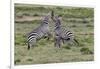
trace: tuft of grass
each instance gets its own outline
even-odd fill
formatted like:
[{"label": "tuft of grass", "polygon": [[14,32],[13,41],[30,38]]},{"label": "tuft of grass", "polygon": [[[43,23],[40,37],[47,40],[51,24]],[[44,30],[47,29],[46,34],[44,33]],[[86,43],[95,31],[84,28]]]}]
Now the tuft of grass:
[{"label": "tuft of grass", "polygon": [[30,16],[30,14],[28,13],[23,13],[23,16]]},{"label": "tuft of grass", "polygon": [[14,62],[14,64],[21,62],[21,60],[20,59],[16,59]]},{"label": "tuft of grass", "polygon": [[86,20],[83,20],[84,25],[86,23],[90,23]]},{"label": "tuft of grass", "polygon": [[93,54],[93,52],[88,48],[81,48],[80,51],[82,54]]},{"label": "tuft of grass", "polygon": [[21,18],[23,18],[23,15],[16,15],[16,17]]},{"label": "tuft of grass", "polygon": [[87,25],[85,26],[87,27],[94,27],[94,26],[89,24]]},{"label": "tuft of grass", "polygon": [[77,27],[77,25],[73,25],[70,27]]},{"label": "tuft of grass", "polygon": [[32,61],[34,60],[30,58],[28,59],[26,60],[28,61]]},{"label": "tuft of grass", "polygon": [[41,20],[33,20],[31,21],[15,21],[15,23],[21,23],[26,24],[24,23],[34,24],[35,23],[40,24],[41,22]]},{"label": "tuft of grass", "polygon": [[56,7],[57,10],[62,10],[64,8],[60,7]]},{"label": "tuft of grass", "polygon": [[34,14],[32,15],[34,16],[38,16],[40,15],[36,13]]},{"label": "tuft of grass", "polygon": [[15,36],[15,45],[26,45],[26,37],[23,35],[19,34],[18,36]]},{"label": "tuft of grass", "polygon": [[62,47],[66,49],[71,49],[71,47],[67,46]]}]

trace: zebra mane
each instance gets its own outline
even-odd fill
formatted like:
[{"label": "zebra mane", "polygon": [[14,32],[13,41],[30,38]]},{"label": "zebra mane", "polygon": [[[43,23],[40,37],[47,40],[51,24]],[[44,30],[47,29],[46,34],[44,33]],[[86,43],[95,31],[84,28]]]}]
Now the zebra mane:
[{"label": "zebra mane", "polygon": [[61,25],[61,21],[59,17],[57,16],[55,16],[55,23],[56,27],[60,27]]},{"label": "zebra mane", "polygon": [[51,14],[51,18],[56,24],[54,25],[60,26],[61,25],[61,21],[59,16],[54,14],[54,11],[52,9]]},{"label": "zebra mane", "polygon": [[54,11],[52,9],[51,14],[51,18],[53,21],[54,15]]}]

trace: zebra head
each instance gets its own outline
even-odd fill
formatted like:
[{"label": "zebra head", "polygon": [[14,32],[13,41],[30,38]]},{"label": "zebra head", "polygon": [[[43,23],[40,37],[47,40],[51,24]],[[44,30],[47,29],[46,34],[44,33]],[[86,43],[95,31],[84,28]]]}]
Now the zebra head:
[{"label": "zebra head", "polygon": [[44,16],[43,21],[42,23],[45,24],[49,24],[49,15],[45,15],[47,16]]},{"label": "zebra head", "polygon": [[60,27],[61,25],[61,21],[59,16],[55,16],[54,18],[55,22],[55,27]]},{"label": "zebra head", "polygon": [[61,23],[60,16],[54,14],[54,13],[53,9],[51,12],[51,18],[57,25],[61,25]]}]

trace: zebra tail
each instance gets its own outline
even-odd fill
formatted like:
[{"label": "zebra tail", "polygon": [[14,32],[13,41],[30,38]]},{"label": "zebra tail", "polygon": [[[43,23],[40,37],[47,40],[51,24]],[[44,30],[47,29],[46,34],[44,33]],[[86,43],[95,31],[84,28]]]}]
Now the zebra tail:
[{"label": "zebra tail", "polygon": [[79,42],[75,39],[74,40],[78,45],[79,47]]},{"label": "zebra tail", "polygon": [[27,49],[30,50],[30,47],[29,44]]},{"label": "zebra tail", "polygon": [[30,50],[30,46],[28,42],[28,48],[26,49]]}]

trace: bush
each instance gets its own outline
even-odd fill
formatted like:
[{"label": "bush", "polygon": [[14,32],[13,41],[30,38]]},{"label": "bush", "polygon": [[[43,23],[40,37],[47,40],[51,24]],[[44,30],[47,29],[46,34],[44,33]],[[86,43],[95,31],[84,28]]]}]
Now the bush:
[{"label": "bush", "polygon": [[66,49],[71,49],[71,47],[67,46],[63,47]]},{"label": "bush", "polygon": [[27,61],[32,61],[32,59],[27,59]]},{"label": "bush", "polygon": [[23,13],[24,16],[30,16],[30,14],[28,13]]},{"label": "bush", "polygon": [[36,13],[34,14],[32,15],[34,16],[38,16],[40,15]]},{"label": "bush", "polygon": [[93,27],[93,25],[86,25],[86,27]]},{"label": "bush", "polygon": [[82,54],[92,54],[94,53],[90,50],[88,49],[90,48],[81,48],[80,51]]},{"label": "bush", "polygon": [[14,62],[16,65],[17,62],[21,62],[21,60],[20,59],[16,59]]}]

